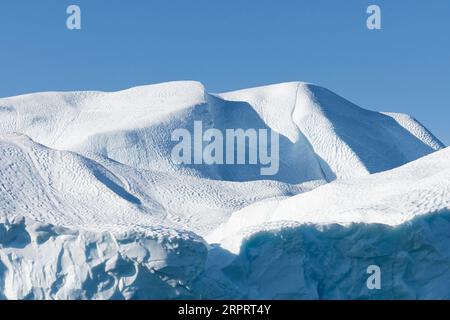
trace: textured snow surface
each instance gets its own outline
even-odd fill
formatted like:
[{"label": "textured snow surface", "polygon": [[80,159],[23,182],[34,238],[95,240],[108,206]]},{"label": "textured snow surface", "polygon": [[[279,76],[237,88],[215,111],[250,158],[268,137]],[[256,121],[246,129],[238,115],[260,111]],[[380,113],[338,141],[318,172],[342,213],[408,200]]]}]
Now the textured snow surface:
[{"label": "textured snow surface", "polygon": [[206,238],[211,242],[218,242],[231,251],[237,252],[240,246],[242,231],[265,222],[286,221],[295,221],[302,224],[324,225],[335,224],[346,226],[356,223],[377,224],[396,226],[410,221],[422,215],[450,210],[450,147],[442,150],[392,170],[344,181],[335,181],[317,188],[309,192],[290,197],[286,199],[272,199],[259,202],[233,213],[229,220]]},{"label": "textured snow surface", "polygon": [[[173,82],[134,88],[114,93],[97,92],[40,93],[0,99],[0,299],[54,299],[237,298],[445,298],[450,296],[449,230],[450,208],[450,151],[416,120],[406,115],[367,111],[321,87],[299,82],[286,83],[219,94],[209,94],[198,82]],[[193,131],[194,121],[202,121],[204,129],[272,129],[280,134],[280,170],[275,176],[260,176],[260,165],[176,165],[171,159],[173,129],[183,128]],[[382,290],[369,291],[366,286],[366,267],[375,263],[383,269]]]}]

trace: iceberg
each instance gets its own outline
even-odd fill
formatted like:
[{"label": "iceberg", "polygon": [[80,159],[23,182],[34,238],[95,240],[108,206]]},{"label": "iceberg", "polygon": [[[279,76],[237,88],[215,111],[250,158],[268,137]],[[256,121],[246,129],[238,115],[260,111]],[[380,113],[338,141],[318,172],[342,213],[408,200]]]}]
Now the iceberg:
[{"label": "iceberg", "polygon": [[[116,92],[44,92],[0,99],[0,299],[321,299],[446,298],[450,296],[449,270],[450,152],[434,135],[410,115],[367,111],[323,87],[303,82],[290,82],[224,93],[208,93],[200,82],[177,81],[133,88]],[[258,161],[230,164],[218,162],[179,163],[171,157],[177,142],[172,139],[173,132],[181,129],[193,135],[198,121],[206,132],[225,132],[235,130],[276,133],[280,140],[270,157],[280,165],[274,175],[261,175],[267,164]],[[380,266],[381,290],[371,290],[366,286],[367,268],[372,265]],[[266,139],[266,150],[274,150],[273,140]]]}]

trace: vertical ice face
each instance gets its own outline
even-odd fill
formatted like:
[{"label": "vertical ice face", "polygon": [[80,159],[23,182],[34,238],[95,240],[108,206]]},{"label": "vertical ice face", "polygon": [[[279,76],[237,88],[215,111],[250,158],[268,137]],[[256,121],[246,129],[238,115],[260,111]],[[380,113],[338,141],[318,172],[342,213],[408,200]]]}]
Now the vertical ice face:
[{"label": "vertical ice face", "polygon": [[34,221],[29,218],[17,218],[10,219],[0,219],[0,297],[7,299],[157,299],[198,298],[189,288],[194,279],[203,271],[208,251],[202,240],[192,234],[160,227],[131,230],[125,232],[91,231],[81,228],[74,229],[59,227]]}]

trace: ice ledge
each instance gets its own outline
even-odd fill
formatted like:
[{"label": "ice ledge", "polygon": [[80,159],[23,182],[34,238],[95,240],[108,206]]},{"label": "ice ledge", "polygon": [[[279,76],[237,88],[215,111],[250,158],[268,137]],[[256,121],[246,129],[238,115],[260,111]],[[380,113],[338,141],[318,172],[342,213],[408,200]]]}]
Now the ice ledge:
[{"label": "ice ledge", "polygon": [[0,299],[161,299],[194,298],[189,288],[190,284],[203,270],[207,255],[207,249],[202,240],[192,235],[175,235],[168,233],[140,230],[132,230],[115,234],[108,232],[95,232],[58,227],[23,218],[15,218],[10,221],[4,218],[0,222]]}]

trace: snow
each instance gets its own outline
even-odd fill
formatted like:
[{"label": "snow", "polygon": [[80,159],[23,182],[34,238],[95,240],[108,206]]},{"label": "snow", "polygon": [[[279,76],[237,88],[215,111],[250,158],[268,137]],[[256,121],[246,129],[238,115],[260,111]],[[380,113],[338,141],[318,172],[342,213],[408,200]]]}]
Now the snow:
[{"label": "snow", "polygon": [[[387,115],[363,109],[324,88],[315,85],[302,83],[288,83],[272,86],[246,90],[220,95],[226,99],[248,102],[269,126],[300,146],[292,153],[283,152],[286,158],[290,159],[293,153],[297,159],[299,154],[307,155],[310,148],[312,156],[308,156],[307,162],[312,162],[315,158],[328,181],[338,178],[344,179],[382,171],[394,168],[428,154],[443,147],[442,143],[434,137],[419,123],[413,119],[405,116],[394,114]],[[291,100],[287,101],[279,96],[291,96]]]},{"label": "snow", "polygon": [[253,228],[268,222],[294,221],[300,224],[322,226],[333,224],[344,226],[360,223],[369,224],[381,224],[389,226],[397,226],[427,214],[450,211],[450,148],[444,149],[395,169],[350,180],[338,180],[319,187],[309,192],[290,197],[266,200],[254,204],[232,214],[228,221],[207,237],[208,242],[215,243],[221,243],[223,247],[234,253],[238,253],[247,229]]},{"label": "snow", "polygon": [[[218,94],[207,93],[202,84],[190,80],[138,87],[118,92],[48,92],[0,99],[0,299],[51,299],[302,298],[431,297],[446,297],[450,295],[445,277],[449,275],[446,227],[450,210],[450,151],[415,119],[406,115],[365,110],[324,88],[301,82],[291,82]],[[280,134],[280,170],[275,176],[260,176],[260,165],[176,165],[171,159],[171,133],[180,127],[193,131],[194,121],[202,121],[204,128],[229,129],[271,129]],[[383,264],[392,273],[383,285],[390,289],[375,296],[357,284],[366,274],[359,272],[372,260]]]}]

